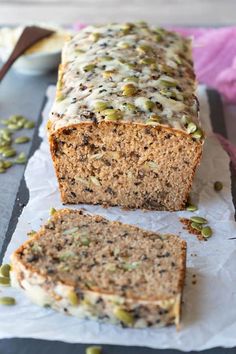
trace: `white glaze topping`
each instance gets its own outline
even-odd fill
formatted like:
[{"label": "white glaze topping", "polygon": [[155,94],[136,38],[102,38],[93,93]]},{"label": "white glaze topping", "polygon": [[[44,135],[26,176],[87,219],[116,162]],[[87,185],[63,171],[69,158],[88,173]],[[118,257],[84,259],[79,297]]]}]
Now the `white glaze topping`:
[{"label": "white glaze topping", "polygon": [[[195,79],[191,57],[191,41],[174,33],[161,29],[150,28],[146,23],[127,24],[111,24],[104,26],[89,26],[78,33],[63,49],[62,62],[57,88],[57,97],[51,112],[49,125],[50,131],[54,131],[62,127],[83,122],[100,122],[104,120],[155,125],[165,125],[192,134],[193,138],[200,139],[202,135],[198,119],[198,106],[195,94]],[[191,122],[191,131],[187,128]]]}]

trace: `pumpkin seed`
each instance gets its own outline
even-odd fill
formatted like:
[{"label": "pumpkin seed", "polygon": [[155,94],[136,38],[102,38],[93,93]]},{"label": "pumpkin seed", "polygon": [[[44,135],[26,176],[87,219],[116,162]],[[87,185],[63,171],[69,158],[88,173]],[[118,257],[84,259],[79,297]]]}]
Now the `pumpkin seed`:
[{"label": "pumpkin seed", "polygon": [[208,238],[212,236],[212,231],[211,227],[207,226],[206,226],[202,228],[201,233],[204,238]]},{"label": "pumpkin seed", "polygon": [[67,235],[72,234],[78,231],[80,229],[77,227],[73,227],[75,228],[68,229],[63,231],[62,233],[63,235]]},{"label": "pumpkin seed", "polygon": [[55,214],[57,210],[53,207],[51,207],[49,212],[50,216],[51,216]]},{"label": "pumpkin seed", "polygon": [[14,161],[16,164],[25,164],[27,160],[25,155],[22,151],[22,153],[20,153]]},{"label": "pumpkin seed", "polygon": [[120,42],[116,45],[120,48],[123,49],[127,49],[131,47],[131,45],[129,43],[125,42]]},{"label": "pumpkin seed", "polygon": [[198,210],[197,206],[196,206],[193,204],[188,204],[186,208],[187,211],[189,211],[193,212],[197,210]]},{"label": "pumpkin seed", "polygon": [[61,102],[62,101],[66,98],[63,94],[59,94],[58,96],[57,94],[56,100],[57,102]]},{"label": "pumpkin seed", "polygon": [[113,59],[113,57],[109,56],[101,56],[103,57],[99,57],[98,60],[99,61],[112,61]]},{"label": "pumpkin seed", "polygon": [[214,184],[214,190],[217,191],[217,192],[222,190],[223,189],[223,185],[222,182],[218,181],[217,180]]},{"label": "pumpkin seed", "polygon": [[132,270],[137,269],[140,264],[140,262],[133,262],[131,263],[124,263],[122,266],[123,269],[128,271]]},{"label": "pumpkin seed", "polygon": [[35,122],[28,120],[24,123],[24,128],[29,129],[31,129],[35,127]]},{"label": "pumpkin seed", "polygon": [[140,54],[145,54],[151,51],[152,49],[152,47],[148,45],[142,44],[143,45],[139,45],[136,49]]},{"label": "pumpkin seed", "polygon": [[90,240],[86,237],[81,237],[80,240],[82,245],[85,246],[89,246],[90,242]]},{"label": "pumpkin seed", "polygon": [[16,151],[13,149],[9,148],[7,149],[3,152],[2,153],[3,156],[6,157],[12,157],[16,155]]},{"label": "pumpkin seed", "polygon": [[87,347],[86,350],[86,354],[101,354],[102,352],[102,347],[98,346],[89,346],[91,347]]},{"label": "pumpkin seed", "polygon": [[192,222],[190,225],[192,228],[197,230],[200,231],[202,230],[202,225],[195,222]]},{"label": "pumpkin seed", "polygon": [[69,292],[68,297],[69,301],[72,306],[77,306],[78,304],[78,298],[76,292],[72,290],[72,291]]},{"label": "pumpkin seed", "polygon": [[199,224],[206,224],[208,221],[204,218],[202,217],[194,216],[190,218],[191,221]]},{"label": "pumpkin seed", "polygon": [[187,133],[189,134],[194,133],[197,129],[197,127],[195,123],[191,122],[189,124],[188,122],[187,129]]},{"label": "pumpkin seed", "polygon": [[103,113],[105,116],[105,120],[111,121],[115,121],[119,120],[123,118],[122,113],[121,111],[113,109],[107,109],[103,111]]},{"label": "pumpkin seed", "polygon": [[97,42],[101,37],[101,34],[97,32],[93,32],[95,33],[91,33],[90,38],[93,42]]},{"label": "pumpkin seed", "polygon": [[91,176],[90,179],[93,184],[97,186],[101,186],[100,182],[99,181],[95,176]]},{"label": "pumpkin seed", "polygon": [[7,160],[3,161],[3,167],[6,169],[10,168],[13,164],[11,161],[5,161]]},{"label": "pumpkin seed", "polygon": [[9,125],[8,123],[8,128],[12,130],[18,130],[22,128],[15,123],[10,123]]},{"label": "pumpkin seed", "polygon": [[116,70],[107,70],[102,73],[103,78],[108,79],[112,77],[114,75],[115,71]]},{"label": "pumpkin seed", "polygon": [[9,277],[0,277],[0,285],[3,286],[9,286],[10,285],[10,281]]},{"label": "pumpkin seed", "polygon": [[86,52],[83,50],[78,48],[79,49],[77,49],[74,51],[78,54],[83,54]]},{"label": "pumpkin seed", "polygon": [[0,297],[0,305],[15,305],[16,302],[14,298],[12,297]]},{"label": "pumpkin seed", "polygon": [[156,63],[156,59],[150,58],[144,58],[140,60],[140,64],[148,65],[155,64]]},{"label": "pumpkin seed", "polygon": [[84,65],[83,69],[85,72],[89,72],[94,70],[96,66],[95,64],[89,64],[85,66]]},{"label": "pumpkin seed", "polygon": [[137,111],[137,107],[133,104],[129,103],[125,103],[123,104],[124,106],[128,111],[135,112]]},{"label": "pumpkin seed", "polygon": [[10,270],[11,268],[9,264],[3,264],[0,268],[0,274],[4,277],[9,277]]},{"label": "pumpkin seed", "polygon": [[133,76],[128,76],[130,77],[127,77],[122,81],[127,82],[131,82],[129,81],[133,82],[136,82],[137,83],[139,79],[137,77]]},{"label": "pumpkin seed", "polygon": [[106,107],[107,109],[109,105],[108,102],[98,101],[97,103],[96,101],[94,105],[95,111],[100,112],[106,109]]},{"label": "pumpkin seed", "polygon": [[123,93],[124,96],[131,97],[131,96],[135,95],[135,94],[137,91],[136,85],[135,87],[134,85],[130,83],[131,84],[128,84],[124,85],[122,89]]},{"label": "pumpkin seed", "polygon": [[14,141],[14,143],[19,144],[26,143],[30,141],[30,138],[26,136],[20,136],[22,137],[17,137]]},{"label": "pumpkin seed", "polygon": [[175,80],[161,79],[160,80],[160,84],[165,87],[169,88],[170,87],[175,87],[177,86],[177,82]]},{"label": "pumpkin seed", "polygon": [[127,311],[119,307],[116,307],[113,312],[115,317],[120,321],[126,325],[129,326],[133,325],[134,321],[133,315]]},{"label": "pumpkin seed", "polygon": [[198,128],[195,132],[190,135],[193,137],[193,138],[198,140],[199,139],[203,136],[202,131]]},{"label": "pumpkin seed", "polygon": [[156,163],[153,161],[148,161],[147,164],[152,170],[156,170],[158,167],[157,163]]},{"label": "pumpkin seed", "polygon": [[145,109],[149,110],[150,111],[155,107],[155,103],[150,100],[146,100],[145,104],[144,102]]}]

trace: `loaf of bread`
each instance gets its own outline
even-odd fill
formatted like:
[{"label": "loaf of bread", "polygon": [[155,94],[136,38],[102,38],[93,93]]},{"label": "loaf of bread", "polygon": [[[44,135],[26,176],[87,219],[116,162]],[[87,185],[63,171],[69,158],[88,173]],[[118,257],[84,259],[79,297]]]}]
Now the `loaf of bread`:
[{"label": "loaf of bread", "polygon": [[201,158],[203,141],[203,135],[198,118],[198,102],[194,92],[196,84],[191,55],[191,41],[165,29],[153,29],[144,23],[133,24],[127,23],[93,27],[86,27],[67,43],[63,51],[57,87],[56,99],[51,112],[48,124],[48,129],[51,152],[63,203],[85,203],[159,210],[180,210],[184,208],[190,191],[195,170]]},{"label": "loaf of bread", "polygon": [[29,240],[22,245],[12,256],[11,282],[13,286],[21,287],[26,294],[37,304],[43,306],[49,306],[64,313],[83,318],[94,318],[125,326],[136,327],[162,326],[172,324],[178,325],[180,320],[181,299],[185,273],[186,243],[176,235],[162,235],[118,222],[111,222],[99,216],[92,216],[80,210],[76,211],[66,209],[56,212],[48,222]]}]

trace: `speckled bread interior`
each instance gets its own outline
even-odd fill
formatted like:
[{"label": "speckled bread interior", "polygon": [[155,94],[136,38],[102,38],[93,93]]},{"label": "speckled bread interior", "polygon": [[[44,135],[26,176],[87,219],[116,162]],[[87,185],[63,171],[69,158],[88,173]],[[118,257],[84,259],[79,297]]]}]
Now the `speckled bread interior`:
[{"label": "speckled bread interior", "polygon": [[82,203],[101,204],[105,206],[120,206],[126,208],[140,208],[158,210],[182,210],[187,200],[196,168],[201,158],[204,135],[201,129],[198,114],[198,103],[195,93],[196,84],[191,55],[191,41],[175,33],[160,29],[154,29],[143,23],[138,24],[112,24],[104,26],[89,26],[77,34],[64,48],[59,73],[56,99],[52,108],[48,125],[48,129],[51,152],[63,203]]},{"label": "speckled bread interior", "polygon": [[201,156],[201,145],[183,133],[157,127],[140,125],[105,123],[97,124],[80,124],[62,129],[50,136],[51,151],[60,188],[61,198],[64,203],[85,203],[109,205],[120,205],[127,208],[138,208],[162,210],[179,210],[183,208],[187,199],[189,191],[191,187],[195,169]]},{"label": "speckled bread interior", "polygon": [[66,314],[70,314],[79,317],[88,317],[132,327],[160,326],[172,324],[179,325],[181,308],[181,300],[185,274],[186,242],[177,236],[173,235],[162,235],[118,222],[112,222],[99,216],[92,216],[80,210],[66,210],[57,211],[49,221],[32,237],[20,247],[11,257],[12,265],[11,275],[12,285],[19,287],[37,304],[43,306],[47,305]]}]

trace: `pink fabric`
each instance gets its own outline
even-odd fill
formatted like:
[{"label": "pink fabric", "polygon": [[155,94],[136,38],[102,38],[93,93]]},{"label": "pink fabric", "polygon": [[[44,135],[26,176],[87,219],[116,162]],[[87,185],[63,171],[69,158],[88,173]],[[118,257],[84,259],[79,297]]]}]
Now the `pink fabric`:
[{"label": "pink fabric", "polygon": [[236,103],[236,27],[225,27],[216,29],[210,28],[211,29],[197,28],[172,28],[185,36],[193,36],[193,51],[194,63],[198,81],[216,89],[220,92],[227,102]]}]

